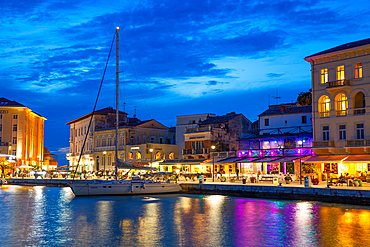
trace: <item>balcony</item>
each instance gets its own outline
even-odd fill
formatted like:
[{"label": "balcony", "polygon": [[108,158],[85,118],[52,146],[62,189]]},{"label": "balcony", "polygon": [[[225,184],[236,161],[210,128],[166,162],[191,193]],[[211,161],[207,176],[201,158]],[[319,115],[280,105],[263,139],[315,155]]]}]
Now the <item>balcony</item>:
[{"label": "balcony", "polygon": [[361,140],[346,140],[346,144],[345,147],[369,147],[370,145],[370,139],[363,139]]},{"label": "balcony", "polygon": [[322,118],[330,117],[330,111],[325,111],[327,112],[321,112],[319,113],[319,117]]},{"label": "balcony", "polygon": [[187,128],[186,131],[186,133],[198,133],[207,132],[222,133],[226,134],[228,132],[225,130],[227,129],[214,127],[208,126],[204,127],[192,128]]},{"label": "balcony", "polygon": [[345,116],[349,113],[348,112],[347,110],[336,110],[336,116]]},{"label": "balcony", "polygon": [[335,141],[313,141],[313,148],[326,148],[335,147],[334,142]]},{"label": "balcony", "polygon": [[7,147],[12,145],[8,142],[0,142],[0,147]]},{"label": "balcony", "polygon": [[355,108],[353,111],[353,115],[364,115],[366,113],[366,109],[364,108]]},{"label": "balcony", "polygon": [[[115,151],[116,149],[116,147],[114,146],[106,146],[102,147],[97,147],[96,146],[95,151]],[[124,146],[120,146],[119,145],[118,150],[124,150]]]},{"label": "balcony", "polygon": [[204,148],[202,149],[183,149],[182,152],[183,155],[191,155],[204,154],[208,154],[210,153],[209,148]]},{"label": "balcony", "polygon": [[344,80],[339,80],[327,82],[327,86],[326,88],[328,89],[341,87],[350,86],[350,80],[346,79],[342,79]]}]

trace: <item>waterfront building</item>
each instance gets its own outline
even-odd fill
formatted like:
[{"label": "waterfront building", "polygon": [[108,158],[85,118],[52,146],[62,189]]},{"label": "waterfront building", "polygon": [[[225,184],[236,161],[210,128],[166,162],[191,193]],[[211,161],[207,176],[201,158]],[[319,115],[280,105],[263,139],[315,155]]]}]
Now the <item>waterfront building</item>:
[{"label": "waterfront building", "polygon": [[53,171],[57,170],[58,166],[58,158],[57,154],[54,154],[47,150],[47,147],[44,147],[44,166],[42,166],[48,171],[54,170]]},{"label": "waterfront building", "polygon": [[[252,123],[242,114],[237,114],[233,112],[222,116],[216,116],[213,114],[203,115],[201,116],[206,118],[204,120],[200,119],[196,122],[189,122],[190,125],[186,127],[183,133],[184,139],[184,143],[182,151],[182,160],[165,161],[161,164],[171,164],[184,173],[212,173],[213,157],[216,161],[229,156],[234,156],[236,151],[238,150],[238,140],[242,135],[244,133],[252,133]],[[227,169],[235,169],[232,167],[227,167]],[[200,115],[192,115],[197,117]],[[215,148],[211,149],[213,145]]]},{"label": "waterfront building", "polygon": [[[114,171],[115,149],[116,136],[115,129],[116,110],[111,107],[108,107],[95,112],[89,129],[90,120],[92,113],[87,114],[81,117],[67,123],[70,127],[70,151],[67,155],[71,169],[75,169],[77,165],[82,148],[83,150],[79,166],[79,171],[100,171],[98,170],[110,171]],[[118,158],[129,161],[133,164],[159,166],[158,162],[168,159],[173,159],[178,158],[178,148],[175,142],[175,132],[157,121],[153,119],[145,121],[142,121],[136,118],[129,118],[127,113],[119,112],[119,121],[120,123],[118,137]],[[87,134],[85,148],[83,145]]]},{"label": "waterfront building", "polygon": [[33,111],[29,108],[15,101],[11,101],[3,97],[0,100],[0,156],[6,157],[13,160],[12,165],[14,167],[22,164],[32,166],[41,169],[46,169],[44,166],[44,122],[46,118]]},{"label": "waterfront building", "polygon": [[313,150],[316,155],[305,162],[316,164],[320,173],[327,173],[331,176],[339,176],[348,173],[354,176],[358,176],[365,173],[369,170],[370,156],[370,51],[370,39],[366,39],[341,45],[312,55],[304,59],[311,64],[312,86],[313,121]]},{"label": "waterfront building", "polygon": [[239,139],[239,149],[237,153],[237,157],[227,159],[219,161],[218,163],[225,163],[232,162],[240,164],[240,172],[244,174],[263,173],[283,173],[296,174],[298,180],[302,163],[305,159],[309,158],[312,152],[312,109],[311,105],[301,106],[296,103],[287,103],[289,104],[270,105],[268,109],[259,115],[258,125],[258,134],[251,134]]}]

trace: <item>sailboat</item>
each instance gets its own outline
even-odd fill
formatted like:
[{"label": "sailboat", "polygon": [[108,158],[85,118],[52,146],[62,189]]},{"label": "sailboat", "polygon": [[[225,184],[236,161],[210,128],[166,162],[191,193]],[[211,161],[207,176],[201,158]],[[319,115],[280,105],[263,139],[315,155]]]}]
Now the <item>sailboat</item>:
[{"label": "sailboat", "polygon": [[[115,179],[110,181],[96,181],[83,183],[79,182],[71,183],[69,185],[76,197],[77,196],[93,196],[116,195],[130,195],[153,194],[176,193],[182,191],[180,185],[169,181],[165,182],[161,182],[134,177],[130,180],[118,180],[118,168],[132,170],[156,170],[156,168],[142,166],[133,164],[124,160],[118,159],[118,139],[116,137],[115,146],[116,147],[115,154]],[[116,29],[117,57],[116,88],[116,136],[118,137],[119,119],[118,100],[119,78],[119,26]]]}]

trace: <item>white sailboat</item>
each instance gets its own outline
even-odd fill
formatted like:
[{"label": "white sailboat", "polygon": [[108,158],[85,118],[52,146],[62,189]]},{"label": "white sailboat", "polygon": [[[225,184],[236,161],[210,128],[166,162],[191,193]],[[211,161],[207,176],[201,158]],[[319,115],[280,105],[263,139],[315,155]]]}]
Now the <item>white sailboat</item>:
[{"label": "white sailboat", "polygon": [[[110,181],[102,182],[97,181],[84,183],[79,182],[68,184],[76,196],[92,196],[115,195],[125,195],[148,194],[155,194],[174,193],[182,191],[182,190],[179,184],[170,181],[164,182],[157,182],[152,180],[140,179],[139,177],[135,177],[130,180],[117,180],[118,168],[124,169],[147,170],[155,170],[155,168],[136,165],[126,161],[118,159],[118,138],[116,138],[115,163],[115,179]],[[118,136],[119,121],[118,98],[119,76],[119,27],[117,27],[116,32],[117,51],[116,94],[116,136]]]}]

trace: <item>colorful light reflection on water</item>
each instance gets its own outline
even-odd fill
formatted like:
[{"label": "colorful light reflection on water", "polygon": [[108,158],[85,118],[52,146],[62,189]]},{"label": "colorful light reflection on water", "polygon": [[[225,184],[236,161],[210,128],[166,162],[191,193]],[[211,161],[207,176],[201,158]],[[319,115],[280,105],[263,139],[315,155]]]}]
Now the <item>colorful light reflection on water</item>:
[{"label": "colorful light reflection on water", "polygon": [[309,202],[262,200],[222,196],[184,195],[141,196],[125,197],[95,197],[75,198],[69,188],[32,187],[9,186],[0,190],[0,200],[2,204],[0,231],[2,233],[1,246],[165,246],[340,246],[361,246],[370,240],[370,207]]}]

